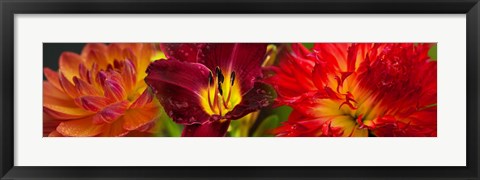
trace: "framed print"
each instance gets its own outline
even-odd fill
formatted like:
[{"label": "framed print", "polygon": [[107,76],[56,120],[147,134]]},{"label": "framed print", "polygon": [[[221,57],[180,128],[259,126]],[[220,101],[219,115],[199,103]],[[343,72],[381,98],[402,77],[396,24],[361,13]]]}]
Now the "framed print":
[{"label": "framed print", "polygon": [[152,1],[53,1],[1,1],[2,18],[1,139],[1,179],[103,178],[150,179],[182,178],[187,179],[326,179],[413,178],[478,179],[478,171],[478,84],[479,6],[477,0],[455,1],[447,0],[386,2],[362,0],[320,1]]}]

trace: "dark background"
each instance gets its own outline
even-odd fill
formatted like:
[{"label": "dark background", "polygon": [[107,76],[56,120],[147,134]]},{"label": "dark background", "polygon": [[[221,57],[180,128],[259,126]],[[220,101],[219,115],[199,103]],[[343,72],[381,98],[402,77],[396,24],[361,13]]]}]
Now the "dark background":
[{"label": "dark background", "polygon": [[74,52],[80,54],[81,51],[85,43],[43,43],[43,67],[47,67],[50,68],[55,71],[58,70],[58,66],[59,58],[62,52],[67,51]]}]

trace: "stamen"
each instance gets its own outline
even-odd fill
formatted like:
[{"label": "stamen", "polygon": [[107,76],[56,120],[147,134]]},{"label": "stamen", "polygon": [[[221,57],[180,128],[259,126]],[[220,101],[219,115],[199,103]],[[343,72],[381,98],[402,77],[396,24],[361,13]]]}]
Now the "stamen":
[{"label": "stamen", "polygon": [[356,120],[357,122],[360,126],[364,126],[363,121],[363,114],[360,114],[357,118]]},{"label": "stamen", "polygon": [[209,86],[212,85],[213,85],[214,81],[212,72],[210,72],[209,75],[208,80]]},{"label": "stamen", "polygon": [[214,111],[213,106],[211,101],[211,97],[210,93],[211,95],[210,90],[212,89],[210,89],[212,85],[214,85],[212,72],[209,73],[208,82],[208,87],[207,91],[208,95],[208,100],[209,106],[212,111]]},{"label": "stamen", "polygon": [[216,69],[216,75],[218,79],[218,82],[223,83],[224,81],[224,77],[222,72],[220,68],[217,66]]},{"label": "stamen", "polygon": [[222,85],[219,81],[218,83],[218,87],[217,87],[220,95],[223,96],[223,91],[221,85]]},{"label": "stamen", "polygon": [[346,93],[348,94],[344,94],[345,96],[345,100],[339,107],[340,110],[342,106],[346,104],[347,105],[353,110],[359,109],[358,108],[354,106],[351,102],[358,103],[354,100],[354,96],[349,92]]},{"label": "stamen", "polygon": [[[208,91],[207,93],[209,102],[210,109],[211,109],[213,113],[218,113],[221,117],[223,109],[227,110],[230,109],[230,104],[229,104],[233,86],[236,77],[236,73],[233,71],[230,75],[230,83],[231,87],[230,88],[226,87],[228,91],[229,92],[224,92],[229,94],[225,97],[224,95],[223,86],[222,86],[224,82],[224,78],[225,78],[221,69],[217,66],[215,69],[215,78],[212,71],[210,73],[208,79]],[[213,90],[213,89],[210,88],[214,88],[213,100],[213,103],[211,97],[212,95],[210,91]]]},{"label": "stamen", "polygon": [[230,86],[229,91],[228,93],[226,102],[230,102],[231,93],[232,91],[235,79],[235,71],[232,71],[230,78],[231,84],[231,88]]},{"label": "stamen", "polygon": [[222,95],[223,105],[226,109],[229,109],[228,102],[227,104],[228,100],[227,102],[223,96]]},{"label": "stamen", "polygon": [[218,98],[218,88],[215,88],[214,86],[215,91],[214,96],[214,100],[213,105],[214,109],[213,107],[212,110],[214,113],[217,113],[217,110],[214,108],[218,107],[219,102],[217,101],[219,101]]},{"label": "stamen", "polygon": [[235,76],[235,71],[232,71],[230,78],[231,86],[235,85],[234,84]]},{"label": "stamen", "polygon": [[[222,116],[222,112],[221,103],[220,105],[221,101],[216,101],[218,102],[217,106],[219,111],[219,115]],[[218,99],[222,97],[218,97],[219,96],[221,95],[217,95],[218,98]]]}]

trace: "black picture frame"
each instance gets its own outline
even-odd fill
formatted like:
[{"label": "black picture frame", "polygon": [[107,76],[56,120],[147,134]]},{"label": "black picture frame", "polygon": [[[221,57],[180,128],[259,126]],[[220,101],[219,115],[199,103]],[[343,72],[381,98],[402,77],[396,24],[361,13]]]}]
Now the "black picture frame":
[{"label": "black picture frame", "polygon": [[[1,45],[0,52],[1,56],[0,103],[1,110],[0,133],[0,179],[52,179],[56,178],[121,179],[247,179],[388,179],[400,178],[427,179],[479,179],[479,144],[480,140],[478,131],[480,130],[478,113],[480,100],[479,95],[479,38],[480,5],[479,0],[323,0],[99,0],[95,1],[89,0],[0,0],[1,18]],[[463,167],[313,167],[260,167],[256,166],[244,167],[34,167],[14,166],[14,64],[14,14],[36,14],[79,14],[88,13],[109,14],[190,13],[257,13],[261,14],[270,13],[302,14],[309,13],[373,13],[377,14],[390,13],[450,14],[454,13],[466,14],[467,24],[467,88],[467,166]]]}]

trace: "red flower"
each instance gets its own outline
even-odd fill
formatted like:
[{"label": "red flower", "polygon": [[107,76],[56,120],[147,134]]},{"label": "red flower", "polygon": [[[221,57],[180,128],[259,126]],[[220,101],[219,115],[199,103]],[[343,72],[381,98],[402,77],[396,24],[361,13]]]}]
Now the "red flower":
[{"label": "red flower", "polygon": [[167,113],[175,122],[185,125],[182,136],[224,136],[231,120],[238,119],[271,103],[273,98],[268,86],[258,81],[262,76],[261,66],[267,49],[265,44],[200,44],[187,43],[183,44],[164,44],[160,46],[168,59],[156,61],[149,66],[147,71],[148,75],[144,81],[151,87]]},{"label": "red flower", "polygon": [[277,104],[292,106],[293,111],[284,125],[275,130],[276,136],[436,136],[437,117],[436,110],[436,70],[436,61],[432,61],[427,54],[432,44],[421,44],[415,45],[411,43],[391,44],[381,43],[377,44],[363,43],[357,44],[335,43],[327,43],[323,44],[315,44],[311,51],[300,44],[293,44],[290,51],[285,53],[278,67],[270,67],[275,75],[268,78],[267,82],[273,85],[278,94]]}]

